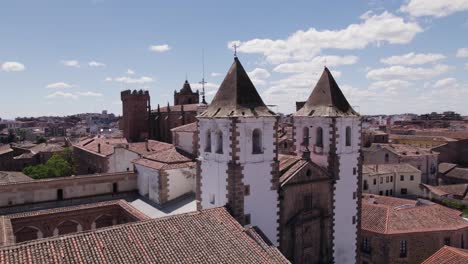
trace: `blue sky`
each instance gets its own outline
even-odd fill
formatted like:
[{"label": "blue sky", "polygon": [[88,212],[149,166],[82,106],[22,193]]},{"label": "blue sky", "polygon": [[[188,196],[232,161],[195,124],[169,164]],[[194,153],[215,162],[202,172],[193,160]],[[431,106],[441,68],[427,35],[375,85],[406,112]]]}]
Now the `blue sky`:
[{"label": "blue sky", "polygon": [[173,103],[173,90],[181,88],[186,76],[196,89],[202,77],[202,49],[205,54],[205,78],[208,82],[208,100],[212,97],[233,60],[232,42],[239,45],[238,56],[267,104],[276,105],[273,109],[285,113],[293,112],[295,101],[307,99],[325,64],[329,67],[350,102],[363,114],[442,111],[454,110],[468,115],[468,0],[352,1],[124,1],[117,0],[45,1],[16,1],[0,1],[0,118],[12,118],[19,116],[60,115],[87,112],[97,112],[106,109],[117,114],[121,114],[120,91],[126,89],[149,89],[152,99],[152,105]]}]

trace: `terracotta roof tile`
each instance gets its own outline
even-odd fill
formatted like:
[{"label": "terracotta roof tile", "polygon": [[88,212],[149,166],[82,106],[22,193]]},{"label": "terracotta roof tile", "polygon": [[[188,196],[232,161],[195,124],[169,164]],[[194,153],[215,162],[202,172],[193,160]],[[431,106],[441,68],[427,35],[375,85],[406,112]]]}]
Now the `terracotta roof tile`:
[{"label": "terracotta roof tile", "polygon": [[154,140],[149,140],[146,142],[129,143],[129,150],[130,150],[137,153],[141,155],[145,155],[149,154],[153,152],[160,152],[168,149],[173,148],[173,145],[168,143],[163,142]]},{"label": "terracotta roof tile", "polygon": [[173,128],[173,129],[170,130],[173,132],[196,132],[198,130],[197,123],[195,122],[188,124]]},{"label": "terracotta roof tile", "polygon": [[[362,228],[370,231],[388,234],[419,232],[424,232],[450,230],[455,230],[468,227],[468,222],[461,217],[461,212],[456,210],[452,209],[427,201],[419,201],[365,194],[362,200]],[[385,228],[383,225],[385,222]]]},{"label": "terracotta roof tile", "polygon": [[11,171],[0,171],[0,183],[8,183],[17,182],[32,181],[33,179],[21,172]]},{"label": "terracotta roof tile", "polygon": [[258,241],[247,233],[243,227],[227,212],[225,208],[221,207],[168,217],[144,221],[51,238],[38,240],[0,248],[0,259],[5,263],[48,263],[52,261],[64,263],[195,263],[289,263],[277,250],[271,247],[265,248],[265,244]]},{"label": "terracotta roof tile", "polygon": [[468,250],[448,246],[444,246],[439,250],[427,259],[426,260],[421,263],[423,264],[468,264]]},{"label": "terracotta roof tile", "polygon": [[455,168],[444,175],[447,177],[459,179],[466,180],[468,181],[468,168]]}]

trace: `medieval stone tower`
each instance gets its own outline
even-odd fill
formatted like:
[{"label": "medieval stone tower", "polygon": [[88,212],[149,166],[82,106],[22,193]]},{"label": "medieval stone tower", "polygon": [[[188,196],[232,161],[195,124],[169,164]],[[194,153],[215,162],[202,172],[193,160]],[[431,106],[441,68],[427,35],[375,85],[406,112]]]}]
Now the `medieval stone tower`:
[{"label": "medieval stone tower", "polygon": [[180,92],[174,91],[174,105],[196,104],[200,103],[199,102],[199,94],[198,90],[195,92],[193,92],[189,83],[188,80],[185,80],[184,84]]},{"label": "medieval stone tower", "polygon": [[359,114],[352,109],[334,79],[329,70],[325,68],[315,88],[303,107],[294,114],[294,133],[295,149],[298,156],[310,152],[310,157],[313,162],[327,169],[334,182],[331,187],[333,208],[333,227],[331,231],[333,256],[334,263],[355,263],[357,259],[357,245],[360,227],[360,222],[361,176],[361,148],[360,144],[361,126],[361,120]]},{"label": "medieval stone tower", "polygon": [[148,91],[138,90],[140,91],[135,90],[133,91],[129,90],[121,91],[121,96],[123,111],[121,128],[122,128],[124,137],[130,142],[136,142],[143,141],[147,139],[149,135],[149,123],[150,101],[150,96]]},{"label": "medieval stone tower", "polygon": [[278,245],[278,171],[277,136],[278,116],[267,108],[238,59],[236,57],[212,102],[204,112],[198,116],[199,146],[199,156],[197,178],[197,199],[199,209],[209,208],[226,205],[236,219],[244,226],[258,226],[266,236],[273,244]]}]

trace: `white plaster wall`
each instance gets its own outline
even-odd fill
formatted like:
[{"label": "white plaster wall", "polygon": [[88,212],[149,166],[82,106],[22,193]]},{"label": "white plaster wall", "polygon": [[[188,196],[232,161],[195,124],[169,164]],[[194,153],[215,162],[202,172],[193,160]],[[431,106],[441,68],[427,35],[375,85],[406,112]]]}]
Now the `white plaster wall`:
[{"label": "white plaster wall", "polygon": [[[338,118],[336,124],[338,131],[337,155],[339,155],[340,175],[335,185],[334,198],[334,259],[336,263],[355,263],[356,255],[358,205],[357,193],[358,187],[358,162],[360,146],[360,118],[352,117],[347,118]],[[350,126],[352,131],[351,136],[351,146],[345,146],[345,131],[347,126]],[[354,168],[356,169],[356,174],[352,173]],[[355,217],[355,223],[353,223],[353,217]]]},{"label": "white plaster wall", "polygon": [[[237,130],[240,134],[239,138],[240,152],[239,154],[240,162],[243,167],[243,183],[250,186],[250,195],[244,196],[244,214],[250,214],[251,220],[251,226],[258,226],[274,245],[279,245],[277,228],[278,226],[277,220],[278,216],[278,194],[276,190],[271,190],[272,186],[271,180],[272,164],[276,156],[275,151],[276,148],[275,131],[274,127],[276,118],[245,118],[240,120],[241,122],[237,124]],[[254,129],[260,129],[262,133],[263,154],[252,154],[252,134]]]},{"label": "white plaster wall", "polygon": [[140,195],[144,196],[148,196],[149,194],[150,183],[150,178],[158,175],[158,171],[148,167],[140,165],[141,164],[135,164],[135,166],[137,173],[138,190]]},{"label": "white plaster wall", "polygon": [[193,146],[193,133],[189,132],[175,132],[177,135],[177,143],[176,147],[177,147],[189,153],[194,153]]},{"label": "white plaster wall", "polygon": [[184,168],[180,169],[167,170],[168,176],[168,190],[169,188],[168,199],[169,201],[179,197],[188,193],[195,193],[196,189],[195,186],[196,172],[196,168]]},{"label": "white plaster wall", "polygon": [[109,156],[108,161],[109,159],[109,166],[108,171],[109,173],[118,172],[132,171],[133,170],[133,166],[132,161],[140,157],[139,156],[138,154],[129,150],[125,148],[120,147],[116,147],[114,148],[114,152],[113,154]]},{"label": "white plaster wall", "polygon": [[148,174],[148,184],[149,182],[148,189],[148,193],[149,199],[159,204],[160,203],[159,194],[159,171],[157,170],[150,170],[152,171],[151,174]]},{"label": "white plaster wall", "polygon": [[[230,152],[229,147],[230,144],[229,139],[230,136],[229,131],[231,124],[231,120],[223,119],[210,119],[200,118],[199,121],[200,140],[200,157],[202,174],[201,181],[201,206],[203,209],[223,206],[227,203],[226,194],[227,196],[227,164],[230,158],[229,155]],[[223,154],[219,154],[215,153],[215,133],[218,129],[223,132]],[[205,152],[206,140],[206,134],[209,128],[210,129],[212,142],[211,152]],[[214,203],[209,202],[212,195],[215,199]]]}]

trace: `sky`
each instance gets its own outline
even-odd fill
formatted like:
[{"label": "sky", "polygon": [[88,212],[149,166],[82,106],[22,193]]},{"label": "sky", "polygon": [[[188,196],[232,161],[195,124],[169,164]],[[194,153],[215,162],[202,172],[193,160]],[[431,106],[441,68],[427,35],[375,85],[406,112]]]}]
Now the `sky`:
[{"label": "sky", "polygon": [[107,111],[121,115],[120,91],[127,89],[145,89],[150,91],[152,106],[173,104],[173,90],[180,90],[186,77],[194,90],[200,89],[200,82],[203,77],[203,58],[208,102],[212,98],[233,61],[233,45],[237,46],[237,55],[264,100],[275,112],[290,113],[295,110],[295,101],[307,100],[325,65],[329,68],[351,105],[362,114],[388,114],[437,112],[451,110],[468,115],[468,0],[434,0],[300,1],[227,1],[205,0],[193,1],[57,0],[53,1],[33,0],[0,0],[0,118],[9,119],[19,116],[68,115],[78,113]]}]

